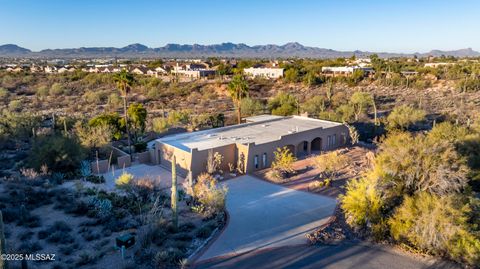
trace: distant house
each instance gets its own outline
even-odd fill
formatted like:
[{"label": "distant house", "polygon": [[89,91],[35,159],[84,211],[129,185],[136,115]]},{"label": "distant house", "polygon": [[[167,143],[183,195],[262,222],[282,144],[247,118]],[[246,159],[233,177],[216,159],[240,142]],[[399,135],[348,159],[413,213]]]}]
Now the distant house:
[{"label": "distant house", "polygon": [[30,72],[35,73],[42,72],[43,70],[44,69],[40,66],[33,64],[30,67]]},{"label": "distant house", "polygon": [[7,66],[6,71],[11,72],[19,72],[23,71],[23,68],[19,67],[21,66],[18,66],[14,67],[8,67]]},{"label": "distant house", "polygon": [[58,69],[57,67],[53,66],[46,66],[44,70],[45,73],[56,73]]},{"label": "distant house", "polygon": [[435,68],[443,66],[448,66],[455,65],[455,63],[448,63],[444,62],[441,62],[437,63],[425,63],[425,67]]},{"label": "distant house", "polygon": [[418,72],[416,71],[403,71],[399,72],[402,73],[400,74],[406,77],[410,77],[418,75]]},{"label": "distant house", "polygon": [[254,77],[262,77],[272,79],[277,79],[283,77],[284,73],[284,69],[282,68],[274,68],[262,67],[254,68],[256,67],[253,67],[249,68],[245,68],[244,71],[247,76]]},{"label": "distant house", "polygon": [[121,71],[121,69],[117,67],[112,66],[108,66],[100,70],[101,73],[116,73]]},{"label": "distant house", "polygon": [[64,73],[68,71],[68,68],[64,67],[61,67],[57,69],[57,73]]},{"label": "distant house", "polygon": [[136,67],[130,70],[132,71],[129,72],[136,74],[143,75],[147,75],[147,72],[149,70],[145,67]]},{"label": "distant house", "polygon": [[165,69],[161,67],[158,67],[154,69],[148,69],[146,73],[146,75],[152,76],[155,77],[163,76],[168,74],[168,73]]},{"label": "distant house", "polygon": [[181,65],[181,66],[177,64],[171,71],[172,74],[190,78],[201,78],[215,75],[216,71],[213,69],[207,69],[205,65],[201,64],[191,64]]},{"label": "distant house", "polygon": [[368,76],[374,73],[374,71],[372,67],[351,66],[341,66],[339,67],[322,67],[322,73],[327,76],[348,76],[352,74],[357,70],[361,70],[366,74],[364,75]]}]

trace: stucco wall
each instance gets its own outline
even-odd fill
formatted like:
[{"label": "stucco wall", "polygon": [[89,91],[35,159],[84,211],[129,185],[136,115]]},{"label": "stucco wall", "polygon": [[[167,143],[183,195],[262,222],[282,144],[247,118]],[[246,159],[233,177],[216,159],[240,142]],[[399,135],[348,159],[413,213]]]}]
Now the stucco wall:
[{"label": "stucco wall", "polygon": [[[251,143],[246,145],[242,144],[232,144],[219,147],[212,149],[213,153],[218,152],[224,157],[221,168],[225,172],[229,171],[228,163],[232,163],[236,168],[240,154],[243,153],[245,158],[245,172],[249,173],[258,170],[270,167],[274,157],[274,151],[279,148],[290,144],[296,157],[297,155],[297,149],[303,146],[302,141],[308,142],[307,150],[301,154],[311,154],[311,149],[312,141],[317,138],[321,138],[321,151],[325,151],[337,148],[342,146],[348,142],[348,128],[343,125],[337,126],[325,129],[317,129],[284,135],[278,140],[263,144],[258,144]],[[159,161],[158,163],[169,170],[171,166],[170,160],[174,154],[176,156],[179,173],[186,175],[189,170],[194,178],[207,170],[207,162],[209,150],[201,150],[193,149],[189,152],[177,148],[160,142],[156,142],[156,155]],[[332,137],[336,135],[336,143],[329,147],[328,142],[328,136]],[[255,167],[255,155],[258,155],[258,168]],[[263,163],[263,154],[266,153],[266,164]],[[345,139],[345,143],[342,143],[342,135]]]},{"label": "stucco wall", "polygon": [[[223,156],[223,160],[221,164],[220,169],[225,173],[229,171],[228,163],[236,164],[236,149],[235,144],[230,144],[212,149],[212,154],[216,154],[214,153],[217,152]],[[192,176],[195,177],[207,170],[207,162],[208,158],[209,150],[205,150],[199,151],[195,149],[192,152],[192,157],[194,161],[191,166]]]},{"label": "stucco wall", "polygon": [[[341,138],[343,133],[348,138],[348,127],[341,125],[335,127],[324,129],[317,129],[304,132],[295,133],[283,136],[282,136],[280,140],[262,144],[251,144],[246,162],[247,172],[251,172],[262,169],[266,167],[270,167],[274,157],[274,151],[278,148],[288,145],[292,145],[295,151],[293,155],[297,156],[297,149],[303,141],[308,141],[308,155],[311,151],[311,142],[318,137],[322,139],[321,150],[325,151],[337,148],[344,145]],[[328,145],[328,136],[333,137],[334,133],[336,136],[336,143],[330,147]],[[265,152],[267,155],[267,161],[266,165],[263,165],[262,160],[262,156]],[[258,168],[255,168],[255,162],[254,164],[255,155],[258,155]]]},{"label": "stucco wall", "polygon": [[131,165],[131,160],[130,155],[124,155],[126,156],[121,156],[117,158],[117,164],[118,168],[130,167]]},{"label": "stucco wall", "polygon": [[108,172],[109,165],[108,164],[108,160],[99,160],[98,162],[96,161],[90,163],[91,171],[95,174],[104,173]]},{"label": "stucco wall", "polygon": [[175,154],[177,165],[177,172],[179,175],[186,176],[187,172],[190,171],[191,164],[192,160],[192,155],[191,153],[166,144],[161,143],[157,141],[155,148],[157,151],[156,156],[157,154],[159,160],[158,164],[165,168],[169,170],[171,169],[171,160]]}]

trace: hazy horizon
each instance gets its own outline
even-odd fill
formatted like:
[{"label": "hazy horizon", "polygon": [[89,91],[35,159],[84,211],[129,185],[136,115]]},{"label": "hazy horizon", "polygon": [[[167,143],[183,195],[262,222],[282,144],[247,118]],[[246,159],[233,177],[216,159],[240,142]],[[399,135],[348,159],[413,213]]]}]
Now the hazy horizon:
[{"label": "hazy horizon", "polygon": [[415,1],[378,1],[360,2],[351,0],[339,2],[300,0],[288,3],[269,0],[259,2],[248,0],[234,3],[209,0],[198,2],[189,0],[178,2],[127,1],[99,1],[87,0],[83,1],[27,0],[12,1],[1,0],[0,23],[8,26],[0,32],[0,44],[14,44],[36,51],[44,49],[91,47],[123,47],[137,42],[150,47],[160,47],[169,43],[186,44],[218,44],[226,42],[244,43],[250,46],[270,44],[282,45],[289,42],[297,42],[305,46],[324,48],[342,51],[360,50],[365,51],[402,53],[427,52],[431,50],[455,50],[469,48],[480,51],[480,39],[476,33],[476,26],[480,24],[480,17],[476,15],[480,7],[480,2],[471,0],[455,1],[435,0]]}]

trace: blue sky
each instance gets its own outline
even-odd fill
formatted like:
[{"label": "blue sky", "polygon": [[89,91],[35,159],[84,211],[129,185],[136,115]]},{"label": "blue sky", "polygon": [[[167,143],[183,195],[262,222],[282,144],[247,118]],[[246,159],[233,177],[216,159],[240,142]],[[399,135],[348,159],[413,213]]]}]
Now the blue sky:
[{"label": "blue sky", "polygon": [[264,44],[282,44],[295,41],[305,45],[342,50],[361,50],[399,52],[424,52],[433,49],[456,49],[470,47],[480,51],[480,1],[472,0],[370,0],[234,0],[181,0],[177,1],[147,0],[0,0],[0,44],[13,43],[34,50],[49,48],[63,48],[87,46],[110,46],[121,47],[133,43],[141,43],[151,47],[158,47],[170,43],[193,44],[212,44],[224,42],[245,43],[249,45]]}]

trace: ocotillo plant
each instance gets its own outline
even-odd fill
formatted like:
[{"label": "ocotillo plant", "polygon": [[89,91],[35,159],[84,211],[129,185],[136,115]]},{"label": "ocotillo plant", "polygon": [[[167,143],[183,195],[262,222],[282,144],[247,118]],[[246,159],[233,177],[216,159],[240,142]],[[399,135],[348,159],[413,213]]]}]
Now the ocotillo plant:
[{"label": "ocotillo plant", "polygon": [[176,165],[176,158],[177,157],[173,156],[172,161],[172,178],[171,197],[171,201],[172,217],[172,221],[175,228],[179,227],[178,226],[178,210],[177,206],[178,200],[177,186]]},{"label": "ocotillo plant", "polygon": [[[4,229],[3,216],[1,210],[0,212],[0,255],[6,254],[6,245],[5,247],[6,241],[5,243]],[[6,269],[8,268],[6,260],[2,259],[0,259],[0,269]]]}]

